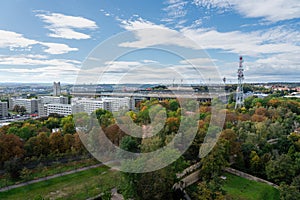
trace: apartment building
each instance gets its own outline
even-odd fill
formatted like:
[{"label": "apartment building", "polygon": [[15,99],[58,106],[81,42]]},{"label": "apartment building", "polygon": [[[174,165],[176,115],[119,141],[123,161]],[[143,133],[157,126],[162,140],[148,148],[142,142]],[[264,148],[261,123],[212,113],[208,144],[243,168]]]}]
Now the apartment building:
[{"label": "apartment building", "polygon": [[25,107],[27,113],[31,114],[36,113],[38,113],[38,100],[36,99],[10,99],[10,101],[9,101],[13,109],[15,105],[19,105],[20,107],[23,106]]},{"label": "apartment building", "polygon": [[0,102],[0,119],[3,118],[7,117],[8,115],[8,103],[6,102]]}]

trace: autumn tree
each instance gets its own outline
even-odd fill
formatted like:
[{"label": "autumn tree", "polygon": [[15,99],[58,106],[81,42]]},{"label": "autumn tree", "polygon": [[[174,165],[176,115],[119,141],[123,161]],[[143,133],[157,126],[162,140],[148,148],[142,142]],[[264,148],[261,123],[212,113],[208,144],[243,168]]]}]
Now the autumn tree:
[{"label": "autumn tree", "polygon": [[49,142],[51,150],[54,153],[63,153],[64,151],[64,137],[63,137],[61,132],[55,132],[51,134],[49,138]]},{"label": "autumn tree", "polygon": [[23,147],[23,143],[19,137],[15,135],[11,134],[6,134],[8,135],[0,135],[0,150],[1,154],[0,159],[0,165],[3,165],[5,161],[7,161],[12,158],[21,158],[23,157],[25,152]]}]

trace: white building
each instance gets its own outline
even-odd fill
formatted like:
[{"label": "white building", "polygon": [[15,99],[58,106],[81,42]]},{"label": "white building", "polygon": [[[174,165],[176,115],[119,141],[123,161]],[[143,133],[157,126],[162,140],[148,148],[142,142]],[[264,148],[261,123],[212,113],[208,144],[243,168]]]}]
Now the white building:
[{"label": "white building", "polygon": [[102,98],[103,102],[107,102],[107,108],[103,108],[112,112],[116,112],[122,110],[129,110],[131,107],[131,102],[129,97],[120,98],[108,97],[104,97],[106,98]]},{"label": "white building", "polygon": [[61,97],[53,96],[41,96],[39,97],[38,110],[38,115],[41,116],[48,116],[47,111],[47,104],[68,104],[68,99],[67,97],[59,96]]},{"label": "white building", "polygon": [[57,114],[66,116],[67,115],[71,115],[72,113],[72,106],[69,104],[46,104],[45,107],[47,108],[47,112],[46,114],[48,115],[53,114]]},{"label": "white building", "polygon": [[33,114],[34,113],[38,113],[38,100],[36,99],[12,99],[10,102],[12,103],[12,107],[16,106],[14,105],[19,105],[20,107],[23,106],[25,107],[27,113]]},{"label": "white building", "polygon": [[127,110],[129,110],[130,106],[130,98],[127,97],[123,98],[116,98],[104,97],[106,98],[97,99],[77,98],[73,98],[72,101],[72,105],[78,105],[76,104],[83,105],[84,112],[90,114],[96,110],[99,109],[104,109],[112,112],[116,112],[124,109]]},{"label": "white building", "polygon": [[55,96],[40,96],[39,99],[40,99],[40,103],[45,104],[68,104],[68,97],[60,96],[59,97]]},{"label": "white building", "polygon": [[8,116],[8,106],[7,102],[0,102],[0,118],[3,118]]},{"label": "white building", "polygon": [[94,111],[101,108],[102,109],[104,109],[104,104],[102,100],[96,99],[88,99],[84,98],[82,99],[72,99],[72,105],[83,105],[83,109],[86,113],[90,114]]},{"label": "white building", "polygon": [[46,116],[49,116],[51,114],[56,114],[63,115],[65,116],[70,115],[74,113],[84,112],[83,106],[82,105],[78,105],[62,104],[45,104],[46,112]]}]

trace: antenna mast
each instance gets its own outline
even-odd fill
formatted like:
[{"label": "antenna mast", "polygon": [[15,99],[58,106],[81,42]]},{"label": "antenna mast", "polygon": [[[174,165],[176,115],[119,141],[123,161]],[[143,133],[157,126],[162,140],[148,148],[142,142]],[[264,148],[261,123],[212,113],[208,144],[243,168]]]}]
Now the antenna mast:
[{"label": "antenna mast", "polygon": [[239,61],[239,66],[237,74],[238,74],[238,84],[236,92],[236,100],[235,109],[240,108],[244,105],[244,98],[243,85],[244,75],[243,70],[244,72],[243,65],[243,60],[242,56],[240,56]]}]

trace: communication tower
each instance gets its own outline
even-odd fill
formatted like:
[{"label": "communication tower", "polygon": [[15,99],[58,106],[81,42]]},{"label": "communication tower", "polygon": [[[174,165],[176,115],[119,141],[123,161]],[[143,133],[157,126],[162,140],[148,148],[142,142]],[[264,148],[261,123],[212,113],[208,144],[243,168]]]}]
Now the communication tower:
[{"label": "communication tower", "polygon": [[238,83],[236,93],[236,100],[235,109],[240,108],[244,105],[244,98],[243,85],[244,75],[243,70],[244,72],[243,65],[243,58],[244,57],[240,56],[239,61],[239,66],[237,74],[238,74]]}]

